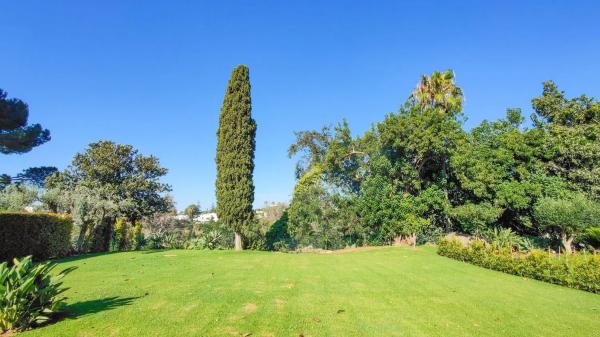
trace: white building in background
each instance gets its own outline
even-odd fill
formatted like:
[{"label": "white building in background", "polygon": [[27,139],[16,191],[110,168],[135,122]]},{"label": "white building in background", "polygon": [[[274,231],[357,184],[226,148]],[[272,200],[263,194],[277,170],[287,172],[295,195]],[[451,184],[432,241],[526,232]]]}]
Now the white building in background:
[{"label": "white building in background", "polygon": [[210,212],[206,213],[203,213],[198,216],[194,219],[195,221],[201,223],[205,223],[213,221],[218,221],[218,218],[216,213],[214,212]]},{"label": "white building in background", "polygon": [[174,215],[173,218],[180,221],[188,220],[189,219],[187,215],[183,214],[177,214],[179,215]]}]

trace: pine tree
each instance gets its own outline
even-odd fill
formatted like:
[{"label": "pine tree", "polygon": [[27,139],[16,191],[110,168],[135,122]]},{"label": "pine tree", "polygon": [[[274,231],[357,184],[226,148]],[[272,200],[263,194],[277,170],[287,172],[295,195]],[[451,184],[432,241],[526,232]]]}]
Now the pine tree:
[{"label": "pine tree", "polygon": [[254,183],[253,179],[256,124],[251,115],[251,105],[249,71],[248,66],[240,65],[234,69],[226,91],[220,114],[219,127],[217,133],[217,152],[216,156],[217,174],[216,184],[217,214],[219,219],[233,230],[235,234],[235,250],[242,250],[242,238],[241,234],[244,228],[248,228],[253,220]]},{"label": "pine tree", "polygon": [[5,154],[19,154],[28,152],[33,148],[38,146],[50,140],[50,132],[39,124],[27,125],[29,113],[28,105],[19,99],[13,98],[8,100],[6,92],[0,89],[0,153]]}]

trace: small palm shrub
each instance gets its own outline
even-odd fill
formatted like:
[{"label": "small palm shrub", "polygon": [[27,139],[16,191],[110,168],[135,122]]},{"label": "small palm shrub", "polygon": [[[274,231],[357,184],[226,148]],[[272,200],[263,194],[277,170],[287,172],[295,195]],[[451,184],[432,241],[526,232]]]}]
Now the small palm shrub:
[{"label": "small palm shrub", "polygon": [[183,246],[186,249],[193,250],[212,249],[210,250],[219,249],[225,249],[230,247],[229,241],[224,233],[218,230],[214,229],[201,234],[199,237],[190,239],[185,242]]},{"label": "small palm shrub", "polygon": [[162,232],[155,232],[150,234],[146,240],[146,244],[147,248],[152,249],[162,249],[166,248],[164,244],[164,233]]},{"label": "small palm shrub", "polygon": [[184,247],[184,241],[180,234],[171,232],[165,232],[162,238],[162,246],[167,249],[180,249]]},{"label": "small palm shrub", "polygon": [[494,228],[488,231],[484,235],[484,237],[489,244],[496,250],[499,250],[505,248],[514,249],[518,249],[523,242],[523,239],[509,228]]},{"label": "small palm shrub", "polygon": [[588,229],[585,238],[587,242],[591,245],[596,248],[600,248],[600,227],[593,227]]},{"label": "small palm shrub", "polygon": [[55,275],[51,275],[51,271],[55,268],[56,264],[52,263],[45,263],[33,264],[31,255],[19,260],[14,258],[12,267],[5,262],[0,264],[0,333],[11,330],[20,331],[25,330],[33,326],[47,321],[60,310],[64,303],[65,298],[60,296],[67,288],[62,287],[61,279],[75,268],[68,268]]}]

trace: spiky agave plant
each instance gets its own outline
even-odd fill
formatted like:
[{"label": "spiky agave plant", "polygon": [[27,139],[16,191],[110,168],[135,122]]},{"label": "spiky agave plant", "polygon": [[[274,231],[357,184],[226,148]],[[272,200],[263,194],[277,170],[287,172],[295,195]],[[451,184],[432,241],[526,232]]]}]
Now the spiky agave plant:
[{"label": "spiky agave plant", "polygon": [[65,298],[59,296],[69,288],[63,287],[61,281],[63,277],[72,271],[75,267],[68,268],[54,275],[50,272],[56,267],[56,263],[33,263],[31,255],[21,259],[13,259],[13,265],[9,266],[6,261],[0,264],[0,332],[11,330],[20,331],[25,330],[33,326],[47,321],[63,307]]}]

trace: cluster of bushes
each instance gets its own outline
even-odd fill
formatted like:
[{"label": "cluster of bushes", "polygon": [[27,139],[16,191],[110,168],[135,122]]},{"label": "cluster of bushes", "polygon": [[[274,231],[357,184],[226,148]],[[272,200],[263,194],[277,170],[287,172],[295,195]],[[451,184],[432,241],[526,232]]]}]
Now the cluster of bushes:
[{"label": "cluster of bushes", "polygon": [[52,214],[18,213],[0,213],[0,261],[9,261],[16,257],[20,257],[31,255],[37,260],[43,260],[66,256],[71,252],[71,234],[73,227],[73,223],[70,217],[64,215]]},{"label": "cluster of bushes", "polygon": [[592,292],[600,293],[600,255],[584,253],[569,254],[557,256],[548,251],[533,249],[526,251],[516,251],[511,244],[490,244],[483,240],[475,239],[466,244],[455,238],[444,238],[438,244],[438,254],[444,256],[458,260],[468,262],[482,267],[507,273]]},{"label": "cluster of bushes", "polygon": [[202,227],[195,230],[169,230],[153,232],[144,237],[144,243],[142,249],[225,249],[233,247],[233,232],[229,230],[222,224],[218,222],[211,222],[201,225]]}]

